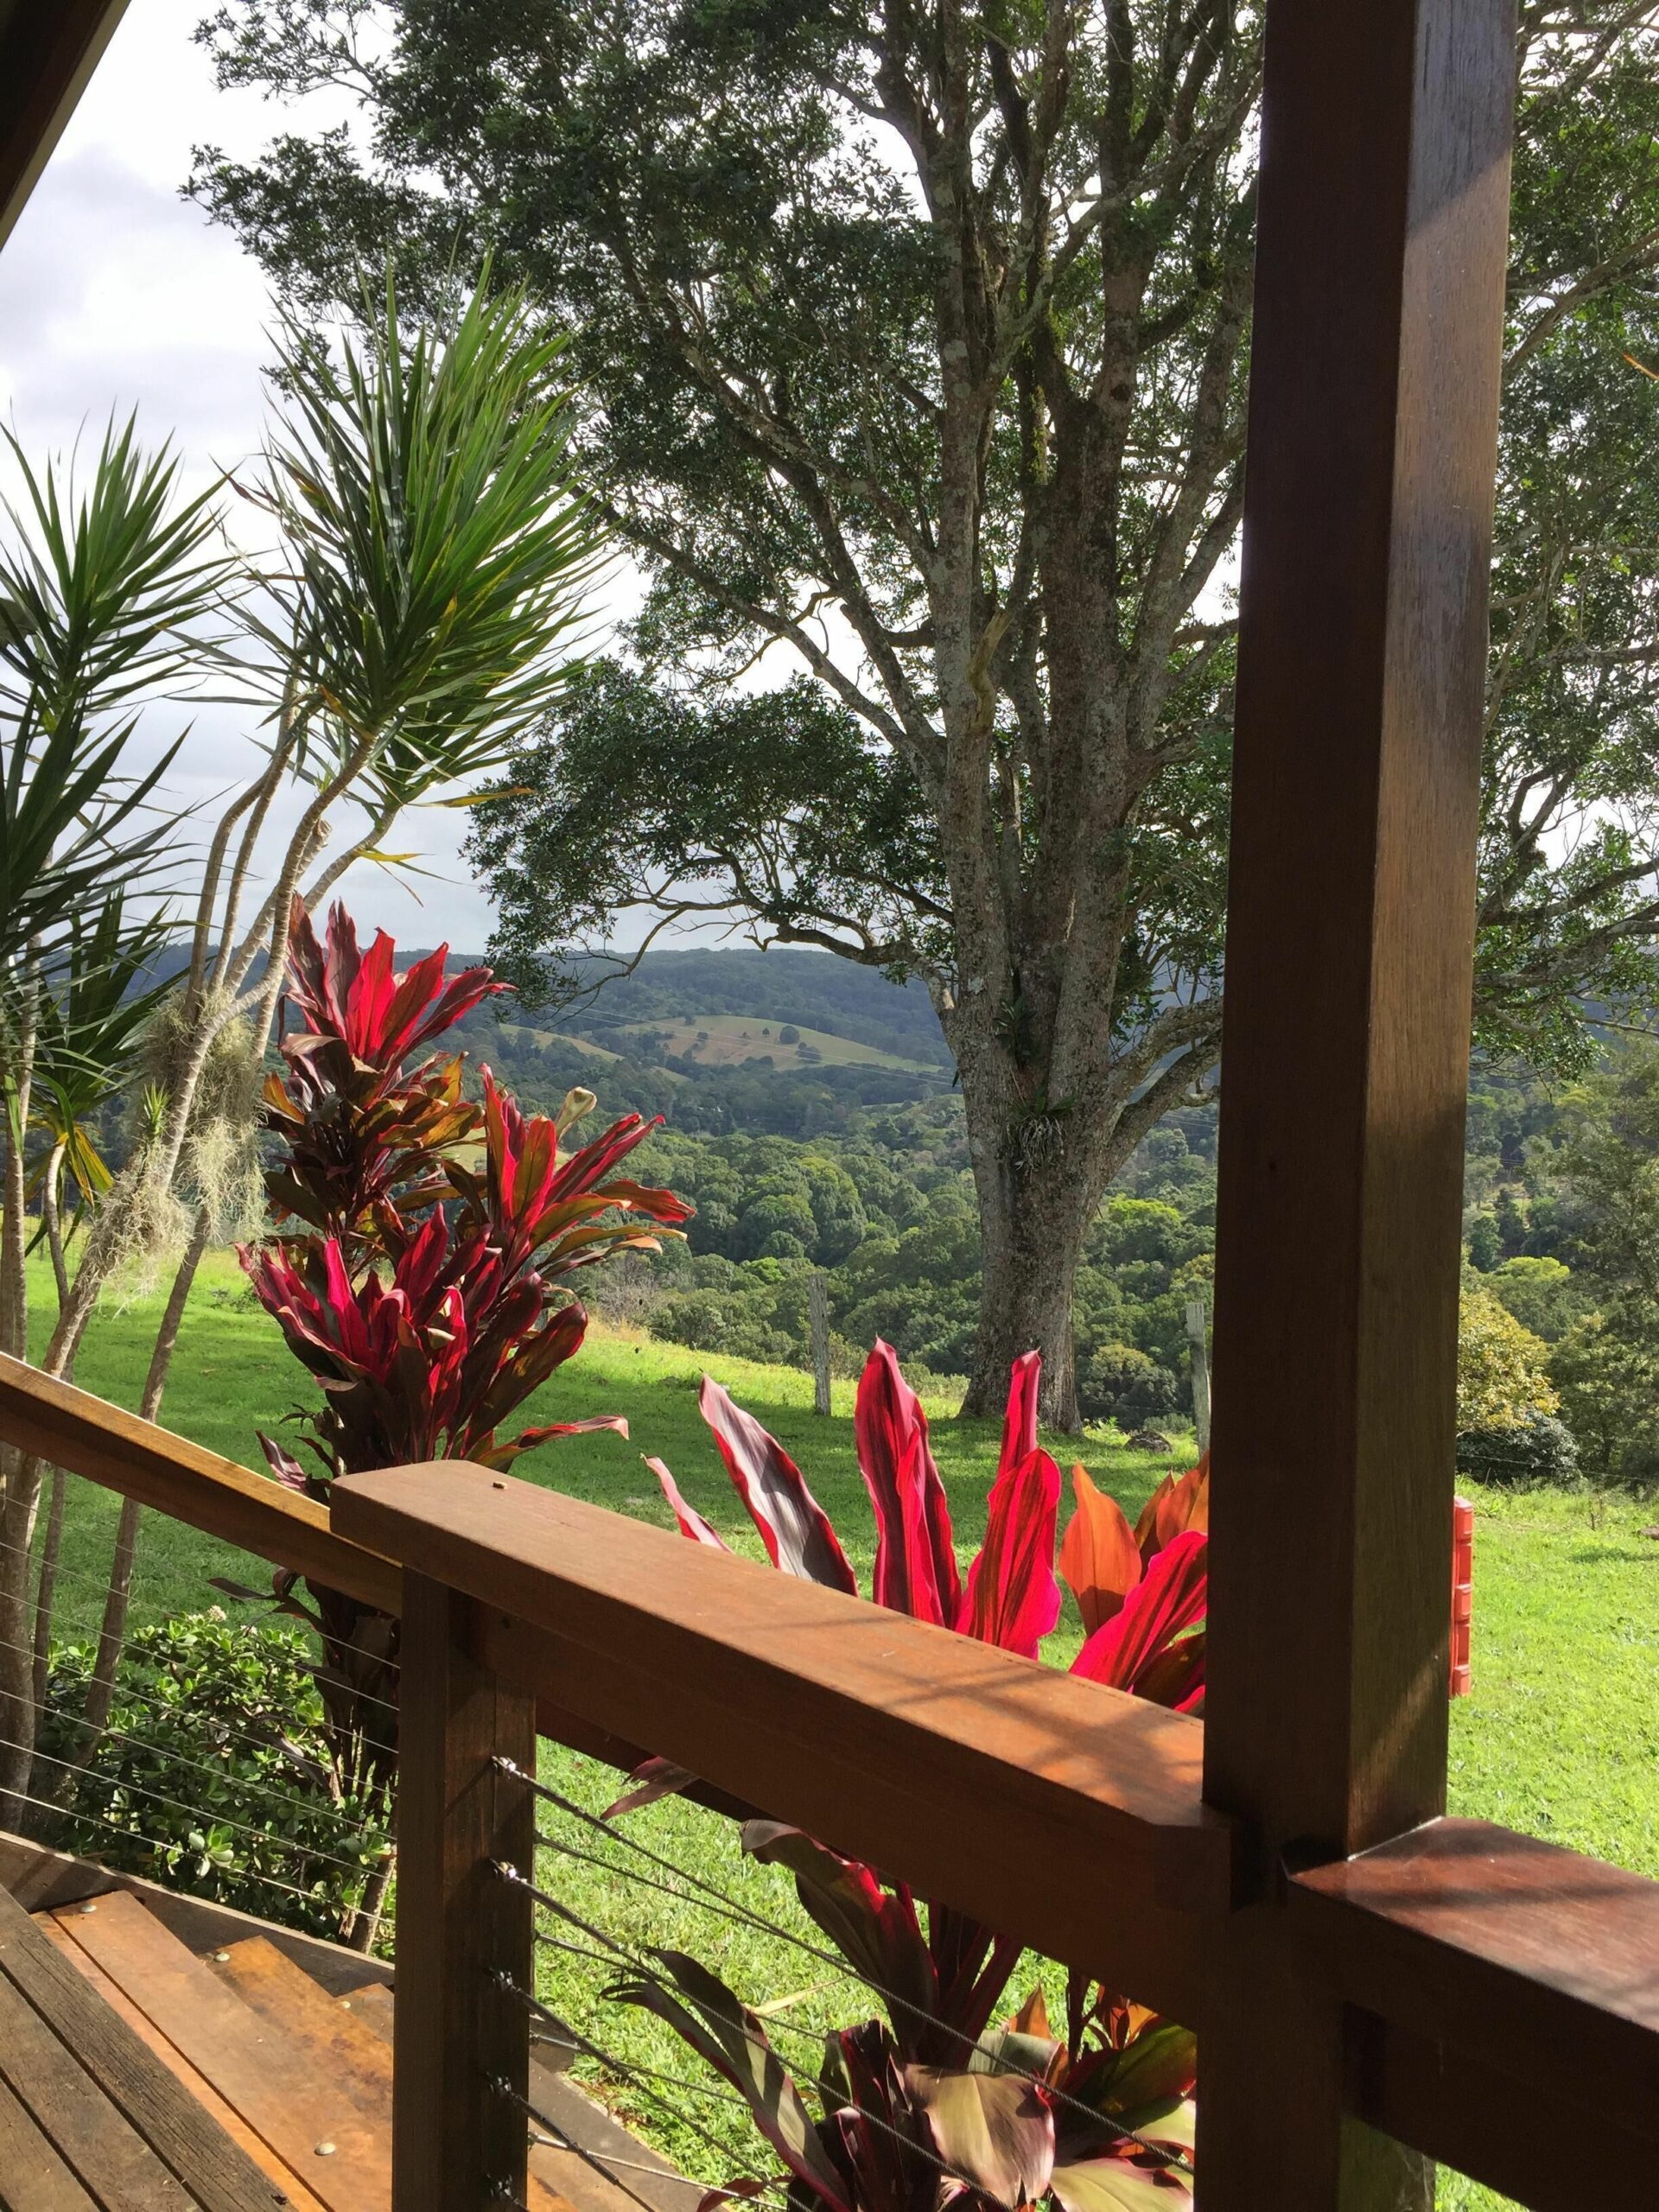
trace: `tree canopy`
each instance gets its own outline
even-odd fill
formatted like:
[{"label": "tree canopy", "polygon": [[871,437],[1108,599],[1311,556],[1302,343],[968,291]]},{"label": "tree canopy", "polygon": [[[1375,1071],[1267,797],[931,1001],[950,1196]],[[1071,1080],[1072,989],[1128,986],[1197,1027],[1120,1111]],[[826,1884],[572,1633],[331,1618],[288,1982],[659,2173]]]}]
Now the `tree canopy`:
[{"label": "tree canopy", "polygon": [[[598,674],[529,746],[479,849],[503,895],[506,947],[527,952],[596,928],[620,906],[724,902],[763,940],[808,941],[928,978],[962,1077],[987,1259],[973,1402],[996,1405],[1007,1357],[1037,1341],[1048,1356],[1050,1413],[1072,1411],[1066,1338],[1077,1256],[1106,1182],[1142,1134],[1206,1075],[1218,1049],[1233,619],[1229,585],[1241,507],[1261,10],[1241,0],[1128,0],[969,11],[774,0],[237,0],[205,28],[225,81],[292,95],[325,83],[357,92],[370,128],[278,138],[251,164],[203,153],[194,188],[314,308],[352,299],[359,265],[390,253],[416,292],[487,246],[563,327],[587,399],[581,450],[601,503],[646,575],[631,668]],[[1479,906],[1482,1036],[1554,1065],[1581,1056],[1580,1001],[1643,988],[1656,918],[1656,493],[1659,95],[1650,8],[1531,0],[1521,9],[1519,134]]]}]

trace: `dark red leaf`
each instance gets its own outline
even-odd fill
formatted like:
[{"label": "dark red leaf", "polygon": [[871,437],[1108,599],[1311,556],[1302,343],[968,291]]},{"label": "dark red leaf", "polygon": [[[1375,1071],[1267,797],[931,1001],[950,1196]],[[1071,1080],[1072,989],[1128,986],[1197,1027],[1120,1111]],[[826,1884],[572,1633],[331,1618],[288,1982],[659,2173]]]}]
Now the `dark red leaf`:
[{"label": "dark red leaf", "polygon": [[877,1603],[939,1625],[954,1625],[960,1605],[960,1585],[946,1492],[930,1450],[926,1417],[918,1397],[905,1381],[893,1347],[878,1338],[861,1377],[855,1405],[855,1433],[860,1468],[874,1511],[879,1533],[873,1593]]}]

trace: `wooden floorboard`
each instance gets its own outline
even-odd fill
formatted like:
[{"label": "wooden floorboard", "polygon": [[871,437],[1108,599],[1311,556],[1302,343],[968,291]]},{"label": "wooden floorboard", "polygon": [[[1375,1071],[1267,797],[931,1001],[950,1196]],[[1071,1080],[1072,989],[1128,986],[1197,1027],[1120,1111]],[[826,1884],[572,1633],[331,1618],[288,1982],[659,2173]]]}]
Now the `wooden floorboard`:
[{"label": "wooden floorboard", "polygon": [[5,2083],[0,2081],[0,2212],[98,2212],[97,2205],[19,2100]]},{"label": "wooden floorboard", "polygon": [[391,2052],[370,2025],[322,1990],[269,1942],[254,1937],[232,1945],[212,1959],[212,1970],[251,2010],[306,2054],[320,2075],[348,2096],[366,2118],[390,2134],[392,2100]]},{"label": "wooden floorboard", "polygon": [[287,2197],[289,2212],[327,2212],[321,2202],[223,2099],[194,2066],[159,2031],[141,2010],[73,1938],[73,1916],[34,1915],[41,1931],[67,1957],[92,1988],[168,2068],[188,2094]]},{"label": "wooden floorboard", "polygon": [[123,1893],[99,1899],[94,1915],[67,1916],[69,1932],[146,2016],[331,2212],[390,2212],[391,2145],[379,2128],[283,2034],[261,2019],[204,1964],[171,1938],[134,1898]]},{"label": "wooden floorboard", "polygon": [[[104,2127],[103,2109],[111,2107],[175,2185],[156,2201],[174,2207],[194,2202],[206,2212],[271,2212],[280,2196],[277,2188],[219,2127],[126,2023],[112,2012],[10,1896],[0,1891],[0,1977],[19,2036],[29,2037],[23,2013],[39,2024],[79,2081],[85,2110]],[[18,2076],[22,2063],[8,2037],[0,2054],[0,2070],[98,2202],[110,2193],[103,2175],[89,2169]],[[46,2079],[60,2086],[62,2126],[72,2124],[67,2076],[53,2062]],[[28,2043],[45,2064],[52,2056],[48,2046],[31,2037]],[[124,2149],[124,2137],[113,2135],[111,2150]],[[127,2160],[136,2177],[143,2162]]]},{"label": "wooden floorboard", "polygon": [[190,2212],[195,2201],[111,2100],[89,2077],[79,2060],[10,1979],[0,1974],[0,2075],[65,2163],[73,2170],[102,2212]]}]

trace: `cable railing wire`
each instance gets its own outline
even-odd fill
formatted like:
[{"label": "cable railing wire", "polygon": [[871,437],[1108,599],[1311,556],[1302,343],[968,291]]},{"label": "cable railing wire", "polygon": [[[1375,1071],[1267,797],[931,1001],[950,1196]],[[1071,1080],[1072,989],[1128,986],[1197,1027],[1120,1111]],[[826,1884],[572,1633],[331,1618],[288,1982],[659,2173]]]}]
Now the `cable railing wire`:
[{"label": "cable railing wire", "polygon": [[[681,2090],[730,2104],[747,2115],[750,2108],[741,2096],[617,2056],[562,2019],[504,1973],[494,1978],[535,2015],[556,2024],[573,2044],[664,2114],[680,2129],[690,2132],[724,2160],[732,2157],[732,2146],[690,2114],[684,2113],[645,2077],[652,2075]],[[585,2148],[571,2142],[568,2146],[583,2155]],[[641,2165],[640,2170],[658,2174],[660,2169]],[[690,2178],[670,2171],[673,2179],[685,2181]],[[556,2125],[539,2114],[543,2125]],[[711,2183],[696,2183],[706,2191]]]},{"label": "cable railing wire", "polygon": [[791,1945],[806,1955],[874,1989],[887,2004],[950,2036],[1001,2070],[1041,2088],[1046,2098],[1071,2109],[1105,2132],[1160,2159],[1176,2171],[1190,2171],[1187,2162],[992,2050],[981,2040],[941,2019],[897,1991],[851,1967],[836,1954],[747,1907],[702,1876],[680,1866],[519,1768],[515,1763],[498,1755],[494,1764],[543,1800],[704,1894],[701,1901],[577,1848],[538,1829],[536,1839],[540,1845],[685,1901]]},{"label": "cable railing wire", "polygon": [[556,2040],[576,2049],[620,2075],[648,2075],[681,2089],[714,2101],[722,2102],[747,2113],[750,2108],[746,2100],[736,2093],[636,2060],[626,2060],[609,2052],[505,1974],[498,1970],[493,1979],[523,2004],[531,2014],[558,2031]]},{"label": "cable railing wire", "polygon": [[[504,1860],[488,1861],[499,1877],[529,1891],[535,1900],[581,1929],[654,1986],[678,1999],[677,1986],[634,1948],[618,1940],[537,1885]],[[837,2108],[884,2134],[936,2169],[948,2179],[970,2190],[1001,2212],[1017,2212],[1017,2209],[997,2198],[966,2171],[959,2170],[932,2150],[874,2113],[849,2101],[815,2073],[806,2077],[821,2095],[834,2094]],[[746,2026],[741,2017],[717,2015],[744,2040],[774,2058],[779,2055],[772,2046]],[[779,2024],[788,2032],[809,2042],[817,2041],[810,2031],[785,2022]],[[1172,2164],[1177,2163],[1153,2145],[1144,2146]]]},{"label": "cable railing wire", "polygon": [[[681,2173],[670,2166],[620,2158],[580,2143],[503,2077],[493,2077],[490,2086],[503,2098],[517,2106],[537,2127],[552,2131],[549,2135],[531,2134],[531,2147],[556,2149],[574,2155],[607,2178],[623,2171],[643,2173],[658,2183],[697,2190],[701,2199],[714,2196],[729,2201],[740,2196],[757,2201],[770,2195],[786,2202],[785,2184],[772,2180],[753,2190],[738,2190],[726,2184],[713,2184]],[[639,2202],[646,2202],[636,2189],[626,2191]]]},{"label": "cable railing wire", "polygon": [[[61,1724],[84,1732],[91,1738],[125,1742],[171,1764],[185,1765],[206,1775],[222,1786],[228,1778],[223,1770],[149,1738],[135,1735],[107,1723],[101,1727],[62,1706],[47,1706],[41,1708]],[[366,1834],[371,1823],[353,1821],[344,1809],[321,1793],[312,1796],[294,1795],[236,1776],[237,1787],[284,1809],[318,1815],[333,1821],[344,1834]],[[137,1699],[166,1719],[176,1720],[185,1707],[146,1694],[134,1686],[128,1676],[121,1680],[122,1698]],[[277,1738],[258,1737],[215,1719],[226,1734],[264,1754],[281,1751],[283,1745]],[[73,1770],[111,1787],[125,1786],[120,1779],[84,1762],[74,1762]],[[0,1649],[28,1656],[29,1648],[0,1637]]]},{"label": "cable railing wire", "polygon": [[[82,1775],[119,1795],[142,1797],[165,1808],[180,1813],[194,1821],[226,1829],[308,1859],[331,1866],[359,1878],[365,1872],[364,1862],[347,1860],[319,1847],[298,1843],[220,1814],[213,1814],[124,1778],[113,1777],[0,1735],[0,1748],[32,1751],[35,1759],[71,1774]],[[59,1817],[82,1818],[73,1808],[53,1807]]]},{"label": "cable railing wire", "polygon": [[[60,1560],[54,1571],[57,1580],[78,1583],[96,1593],[100,1619],[107,1594],[107,1580],[83,1569],[67,1566]],[[402,1662],[362,1644],[344,1642],[331,1637],[327,1639],[339,1650],[369,1659],[391,1674],[401,1674]],[[34,1548],[13,1544],[0,1538],[0,1548],[36,1562],[39,1555]],[[287,1615],[308,1634],[320,1637],[322,1633],[308,1622],[298,1622],[296,1616]],[[254,1599],[236,1599],[237,1604],[253,1603]],[[296,1653],[302,1663],[307,1663],[303,1653]],[[265,1593],[259,1593],[259,1602],[266,1602]],[[386,1704],[387,1700],[374,1699],[373,1702]]]},{"label": "cable railing wire", "polygon": [[[67,1817],[105,1829],[129,1843],[146,1843],[160,1858],[167,1847],[158,1846],[143,1834],[94,1812],[80,1810],[67,1815],[64,1806],[22,1790],[14,1794],[14,1802],[35,1808],[58,1820]],[[262,1872],[239,1866],[236,1871],[237,1882],[252,1884],[274,1894],[296,1897],[315,1910],[322,1901],[316,1891]],[[111,1868],[108,1871],[118,1874],[122,1869]]]}]

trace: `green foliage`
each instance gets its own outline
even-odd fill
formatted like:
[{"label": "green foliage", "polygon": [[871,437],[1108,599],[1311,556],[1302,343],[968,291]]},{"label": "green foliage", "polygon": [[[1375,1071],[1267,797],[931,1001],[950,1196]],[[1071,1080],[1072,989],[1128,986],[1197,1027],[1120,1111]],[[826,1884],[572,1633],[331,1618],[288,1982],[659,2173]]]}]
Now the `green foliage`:
[{"label": "green foliage", "polygon": [[572,411],[557,378],[563,345],[535,327],[520,296],[493,296],[488,270],[471,296],[405,339],[391,287],[381,308],[364,305],[372,335],[362,347],[346,340],[337,366],[305,321],[286,317],[278,337],[277,378],[288,404],[270,438],[261,500],[276,517],[297,575],[270,585],[283,622],[259,626],[288,664],[302,699],[357,743],[373,741],[370,782],[408,801],[441,771],[442,781],[496,764],[556,688],[548,672],[579,616],[581,589],[594,574],[599,533],[594,511],[574,492],[567,447]]},{"label": "green foliage", "polygon": [[1582,1295],[1571,1268],[1554,1255],[1521,1255],[1502,1261],[1489,1276],[1487,1287],[1519,1323],[1548,1344],[1554,1345],[1568,1330],[1580,1308]]},{"label": "green foliage", "polygon": [[617,916],[672,903],[680,914],[732,914],[749,921],[761,942],[868,945],[869,965],[910,968],[927,948],[939,954],[946,892],[914,777],[818,687],[801,678],[778,690],[740,693],[703,707],[610,663],[599,663],[516,753],[495,799],[478,815],[468,853],[490,883],[499,912],[491,957],[525,987],[532,1003],[570,995],[578,984],[566,961],[550,962],[548,948],[611,937]]},{"label": "green foliage", "polygon": [[1560,1421],[1540,1412],[1529,1412],[1518,1421],[1473,1428],[1460,1433],[1457,1443],[1458,1473],[1485,1483],[1512,1487],[1534,1484],[1571,1485],[1579,1474],[1579,1450],[1573,1435]]},{"label": "green foliage", "polygon": [[1568,1100],[1567,1127],[1556,1154],[1562,1231],[1580,1295],[1578,1313],[1556,1345],[1551,1360],[1567,1419],[1579,1440],[1587,1469],[1600,1480],[1647,1483],[1659,1478],[1659,1045],[1645,1039],[1617,1047]]},{"label": "green foliage", "polygon": [[[806,1273],[809,1263],[826,1268],[836,1357],[883,1337],[907,1363],[941,1376],[967,1374],[972,1357],[980,1284],[979,1231],[958,1108],[944,1101],[861,1120],[855,1135],[793,1144],[776,1138],[690,1141],[677,1131],[659,1133],[647,1151],[652,1171],[696,1201],[686,1253],[667,1255],[659,1270],[663,1300],[643,1311],[656,1335],[702,1350],[804,1363],[808,1357]],[[1160,1128],[1137,1153],[1091,1232],[1078,1278],[1076,1317],[1083,1409],[1088,1420],[1167,1421],[1189,1405],[1184,1303],[1210,1276],[1213,1230],[1213,1116],[1196,1113]]]},{"label": "green foliage", "polygon": [[1459,1306],[1458,1419],[1459,1431],[1499,1431],[1522,1427],[1530,1416],[1554,1414],[1560,1402],[1546,1374],[1547,1346],[1527,1329],[1488,1290],[1471,1281],[1465,1284]]},{"label": "green foliage", "polygon": [[133,1073],[155,1013],[174,989],[180,977],[155,974],[155,957],[168,934],[165,913],[130,921],[124,890],[117,887],[87,918],[78,912],[70,917],[67,940],[41,995],[30,1116],[45,1132],[49,1148],[35,1170],[37,1187],[51,1178],[54,1202],[64,1183],[73,1183],[81,1206],[94,1205],[113,1179],[96,1139],[99,1110],[123,1089]]},{"label": "green foliage", "polygon": [[[6,509],[0,564],[0,1019],[15,1025],[19,967],[48,968],[66,948],[70,927],[117,890],[142,882],[154,892],[168,863],[173,823],[161,812],[157,794],[176,746],[139,776],[126,772],[124,756],[137,725],[137,696],[179,676],[188,663],[187,633],[213,610],[227,582],[228,562],[207,547],[219,523],[213,491],[189,501],[180,498],[180,462],[166,450],[145,454],[132,420],[106,429],[87,480],[60,461],[36,471],[10,429],[3,435],[22,484],[22,505]],[[5,1055],[4,1080],[16,1077],[14,1049]]]},{"label": "green foliage", "polygon": [[106,1733],[95,1736],[81,1723],[96,1651],[75,1644],[55,1652],[40,1719],[39,1746],[56,1809],[44,1816],[43,1840],[60,1848],[312,1934],[339,1940],[391,1847],[390,1831],[368,1808],[340,1798],[331,1786],[328,1736],[314,1673],[293,1635],[267,1627],[232,1624],[215,1609],[138,1629],[126,1643]]}]

